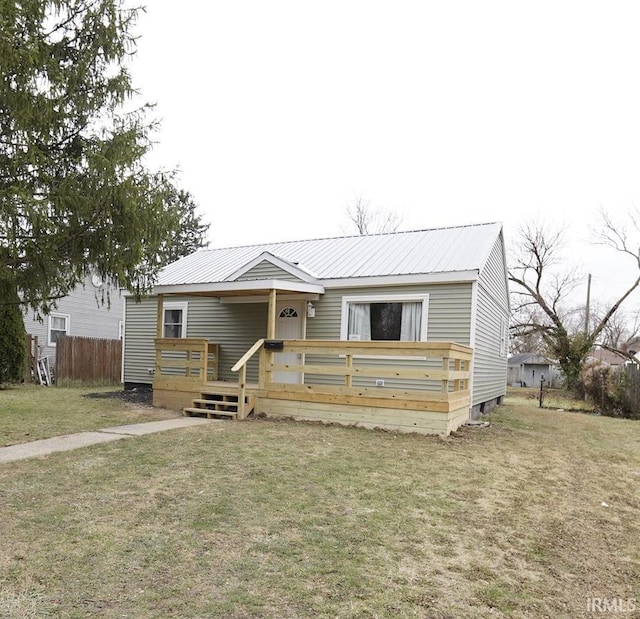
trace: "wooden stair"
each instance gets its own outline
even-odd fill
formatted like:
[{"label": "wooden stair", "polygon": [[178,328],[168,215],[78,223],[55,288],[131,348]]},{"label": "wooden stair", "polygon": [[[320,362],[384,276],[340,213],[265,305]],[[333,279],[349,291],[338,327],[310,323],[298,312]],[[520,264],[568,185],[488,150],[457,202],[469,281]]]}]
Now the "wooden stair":
[{"label": "wooden stair", "polygon": [[[236,385],[223,386],[205,386],[200,392],[200,397],[193,400],[193,406],[183,408],[183,416],[196,416],[205,417],[210,419],[214,418],[235,420],[239,418],[239,393]],[[247,394],[245,397],[245,408],[244,417],[253,411],[255,404],[255,399],[253,395]]]}]

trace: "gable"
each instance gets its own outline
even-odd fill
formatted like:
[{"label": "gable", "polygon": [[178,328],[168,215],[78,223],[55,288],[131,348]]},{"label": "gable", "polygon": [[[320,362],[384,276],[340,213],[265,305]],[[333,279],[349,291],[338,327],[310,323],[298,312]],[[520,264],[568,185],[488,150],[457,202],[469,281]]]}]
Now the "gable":
[{"label": "gable", "polygon": [[504,248],[504,243],[502,233],[500,233],[495,241],[488,258],[480,273],[479,279],[479,283],[500,308],[509,308],[509,302],[507,276],[507,271]]},{"label": "gable", "polygon": [[298,277],[280,267],[265,259],[260,262],[241,275],[236,278],[235,281],[264,280],[271,279],[293,281],[304,281]]}]

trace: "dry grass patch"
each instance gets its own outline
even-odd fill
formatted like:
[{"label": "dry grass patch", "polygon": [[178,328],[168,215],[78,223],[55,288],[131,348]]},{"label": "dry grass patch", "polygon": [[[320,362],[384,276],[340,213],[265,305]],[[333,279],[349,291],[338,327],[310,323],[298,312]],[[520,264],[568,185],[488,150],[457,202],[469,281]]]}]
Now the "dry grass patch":
[{"label": "dry grass patch", "polygon": [[640,423],[507,405],[493,414],[491,428],[463,431],[460,437],[444,439],[300,423],[263,421],[219,424],[152,435],[5,465],[0,470],[0,510],[6,542],[0,549],[0,599],[38,604],[38,617],[83,617],[368,618],[585,617],[588,596],[640,598],[640,521]]},{"label": "dry grass patch", "polygon": [[20,385],[0,390],[0,447],[77,432],[96,430],[102,428],[117,425],[142,422],[175,417],[177,413],[141,405],[128,404],[118,398],[89,398],[86,394],[114,392],[118,389],[114,387],[49,387],[34,385]]}]

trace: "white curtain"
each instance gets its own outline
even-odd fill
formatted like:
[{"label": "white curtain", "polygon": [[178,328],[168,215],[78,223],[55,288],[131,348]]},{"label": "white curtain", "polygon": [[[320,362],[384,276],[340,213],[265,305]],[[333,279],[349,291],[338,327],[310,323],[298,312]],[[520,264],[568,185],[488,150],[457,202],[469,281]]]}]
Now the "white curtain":
[{"label": "white curtain", "polygon": [[370,308],[370,304],[349,303],[348,333],[347,336],[349,340],[354,340],[371,341],[371,329]]},{"label": "white curtain", "polygon": [[402,306],[401,333],[400,341],[420,341],[422,302],[412,302],[408,303],[404,302]]}]

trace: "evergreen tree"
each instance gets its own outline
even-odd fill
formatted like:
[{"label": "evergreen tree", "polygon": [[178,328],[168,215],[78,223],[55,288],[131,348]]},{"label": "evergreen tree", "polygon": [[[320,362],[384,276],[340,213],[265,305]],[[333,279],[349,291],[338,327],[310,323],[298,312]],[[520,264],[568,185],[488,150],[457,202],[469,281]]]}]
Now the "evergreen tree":
[{"label": "evergreen tree", "polygon": [[149,148],[153,123],[146,121],[147,106],[130,112],[134,91],[125,62],[135,50],[134,26],[138,9],[127,8],[124,0],[30,0],[18,3],[0,0],[0,268],[11,273],[1,294],[0,305],[11,304],[17,292],[26,306],[46,313],[57,298],[67,295],[88,273],[97,273],[107,282],[116,282],[138,295],[148,289],[161,266],[172,258],[174,242],[186,220],[170,174],[150,172],[140,161]]},{"label": "evergreen tree", "polygon": [[19,382],[24,376],[26,365],[26,345],[24,325],[18,297],[15,291],[12,273],[5,268],[0,267],[0,298],[5,299],[5,303],[0,306],[0,386],[13,382]]},{"label": "evergreen tree", "polygon": [[165,264],[172,262],[197,250],[208,245],[207,236],[209,225],[202,222],[201,216],[197,212],[197,205],[189,192],[182,190],[175,189],[170,192],[169,201],[180,214],[180,226],[178,232],[170,241],[164,256]]}]

